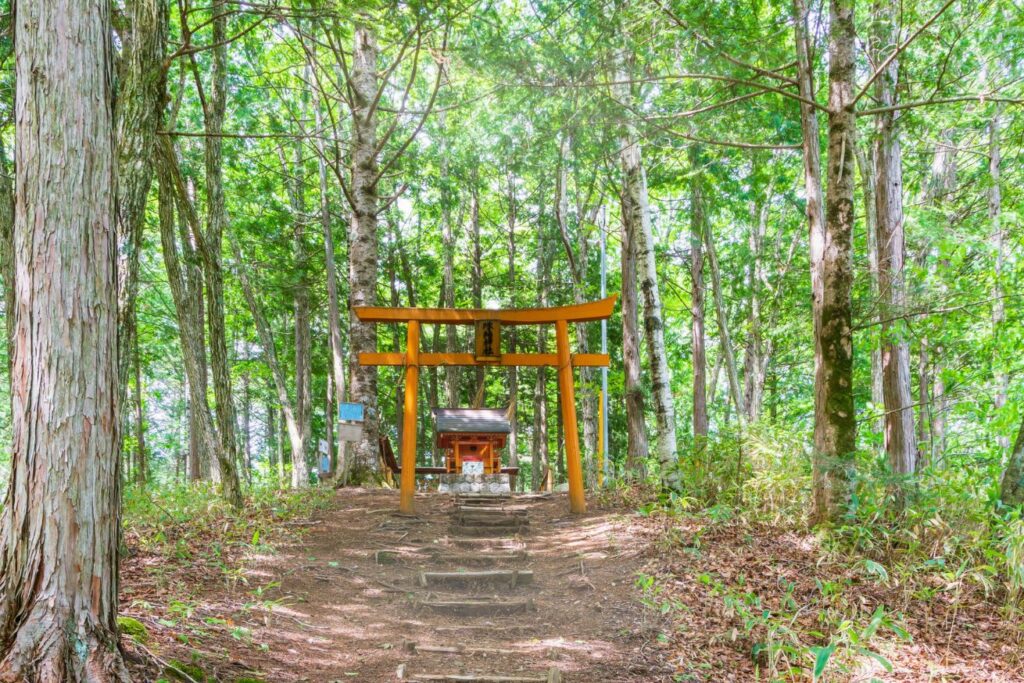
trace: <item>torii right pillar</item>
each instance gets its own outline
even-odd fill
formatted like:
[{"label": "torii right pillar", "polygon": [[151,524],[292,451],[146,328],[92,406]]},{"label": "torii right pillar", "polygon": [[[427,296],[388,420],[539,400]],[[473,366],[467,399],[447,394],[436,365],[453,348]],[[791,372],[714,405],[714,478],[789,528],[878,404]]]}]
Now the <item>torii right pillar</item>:
[{"label": "torii right pillar", "polygon": [[558,377],[565,442],[567,473],[569,492],[570,511],[575,514],[586,513],[586,507],[575,402],[575,393],[572,360],[569,347],[568,322],[563,319],[555,322],[558,370]]}]

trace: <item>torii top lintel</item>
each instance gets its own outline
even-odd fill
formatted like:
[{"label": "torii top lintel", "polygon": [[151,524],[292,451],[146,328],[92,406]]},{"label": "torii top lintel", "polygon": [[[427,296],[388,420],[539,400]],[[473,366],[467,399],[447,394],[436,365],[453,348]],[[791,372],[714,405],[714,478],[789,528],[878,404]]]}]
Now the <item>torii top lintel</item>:
[{"label": "torii top lintel", "polygon": [[396,308],[369,306],[359,306],[352,308],[359,321],[371,323],[389,323],[418,321],[424,323],[459,324],[470,325],[480,321],[496,321],[506,325],[543,324],[553,324],[559,321],[574,322],[588,322],[610,318],[618,297],[614,295],[602,300],[573,305],[557,307],[522,309],[460,309],[438,308]]}]

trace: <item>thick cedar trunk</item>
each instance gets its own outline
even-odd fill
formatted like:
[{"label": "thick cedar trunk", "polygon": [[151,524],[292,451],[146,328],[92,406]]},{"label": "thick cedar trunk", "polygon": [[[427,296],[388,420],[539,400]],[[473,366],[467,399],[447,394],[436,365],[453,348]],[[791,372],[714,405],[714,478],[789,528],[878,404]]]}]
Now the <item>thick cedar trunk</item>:
[{"label": "thick cedar trunk", "polygon": [[84,681],[128,681],[117,640],[118,556],[120,505],[117,310],[117,271],[110,3],[20,2],[17,9],[15,32],[16,190],[14,237],[15,293],[11,474],[3,507],[0,576],[0,680],[57,683]]},{"label": "thick cedar trunk", "polygon": [[[378,263],[377,222],[378,200],[378,180],[376,114],[373,105],[377,91],[377,48],[375,36],[365,25],[358,25],[355,30],[351,75],[353,138],[351,143],[352,167],[351,191],[353,207],[349,241],[350,285],[349,303],[351,307],[376,304],[376,292]],[[366,417],[362,440],[355,445],[353,456],[353,470],[359,470],[357,477],[379,470],[378,450],[377,367],[350,364],[352,400],[364,404]],[[351,353],[377,351],[377,336],[375,324],[361,322],[352,314],[350,320]]]},{"label": "thick cedar trunk", "polygon": [[300,441],[292,455],[291,483],[293,488],[302,488],[309,485],[309,465],[311,445],[312,404],[311,343],[308,260],[305,241],[306,225],[304,179],[302,168],[301,145],[295,144],[292,168],[288,169],[282,152],[282,165],[287,184],[294,226],[294,271],[297,279],[293,291],[295,379],[295,413]]},{"label": "thick cedar trunk", "polygon": [[[833,520],[845,504],[847,497],[848,466],[855,452],[856,427],[853,396],[852,293],[852,240],[854,220],[854,161],[853,146],[856,142],[856,121],[853,107],[855,68],[854,0],[830,0],[828,151],[827,175],[828,193],[826,200],[824,233],[817,248],[812,244],[812,266],[820,275],[820,296],[813,299],[816,330],[815,416],[815,517],[818,521]],[[805,140],[805,153],[808,146],[817,146],[817,138]],[[815,261],[816,252],[820,254],[820,265]]]},{"label": "thick cedar trunk", "polygon": [[[691,146],[689,152],[691,175],[691,223],[690,236],[691,258],[690,266],[691,284],[691,354],[693,373],[692,399],[693,403],[693,434],[695,451],[699,453],[705,448],[709,425],[706,374],[707,368],[704,308],[705,289],[703,267],[703,235],[705,227],[703,191],[701,173],[702,158],[698,148]],[[712,393],[717,383],[718,370],[716,365]]]},{"label": "thick cedar trunk", "polygon": [[[125,4],[126,30],[119,32],[122,48],[117,71],[117,94],[114,113],[116,149],[118,264],[118,315],[119,349],[133,348],[136,329],[135,304],[138,290],[139,258],[145,221],[145,208],[153,177],[154,144],[166,94],[164,54],[168,28],[168,6],[166,0],[128,0]],[[119,361],[119,386],[123,403],[129,370],[129,354],[124,353]]]},{"label": "thick cedar trunk", "polygon": [[644,333],[651,370],[651,390],[658,433],[657,448],[663,484],[671,488],[679,487],[679,471],[676,465],[676,423],[664,338],[663,314],[657,276],[653,237],[648,206],[648,197],[646,180],[639,143],[632,137],[619,153],[623,176],[622,201],[622,218],[627,239],[623,247],[634,251],[639,278],[639,289],[643,298],[644,320]]},{"label": "thick cedar trunk", "polygon": [[[883,402],[885,409],[885,443],[891,471],[897,475],[913,474],[916,464],[917,446],[912,403],[908,345],[903,336],[903,322],[899,318],[906,312],[905,263],[905,242],[903,204],[902,156],[897,127],[898,119],[897,112],[888,111],[877,114],[874,144],[877,260],[882,343],[881,353],[882,363]],[[896,48],[897,39],[892,35],[895,25],[895,18],[884,0],[876,0],[873,10],[875,29],[872,44],[875,63],[879,63]],[[881,106],[890,107],[896,104],[898,60],[894,59],[875,82],[875,96]]]}]

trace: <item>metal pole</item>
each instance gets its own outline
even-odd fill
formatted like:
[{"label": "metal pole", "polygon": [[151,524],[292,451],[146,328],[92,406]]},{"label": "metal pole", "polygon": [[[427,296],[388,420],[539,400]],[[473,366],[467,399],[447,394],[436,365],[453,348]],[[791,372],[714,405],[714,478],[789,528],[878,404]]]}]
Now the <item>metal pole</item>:
[{"label": "metal pole", "polygon": [[[610,457],[607,452],[609,447],[608,379],[608,367],[601,367],[601,399],[603,417],[602,426],[603,447],[605,454],[603,460],[604,478],[608,481],[610,470]],[[602,206],[600,216],[600,253],[601,257],[600,286],[602,299],[607,296],[607,262],[606,241],[607,223],[606,208]],[[601,319],[601,353],[608,354],[608,334],[607,319]]]}]

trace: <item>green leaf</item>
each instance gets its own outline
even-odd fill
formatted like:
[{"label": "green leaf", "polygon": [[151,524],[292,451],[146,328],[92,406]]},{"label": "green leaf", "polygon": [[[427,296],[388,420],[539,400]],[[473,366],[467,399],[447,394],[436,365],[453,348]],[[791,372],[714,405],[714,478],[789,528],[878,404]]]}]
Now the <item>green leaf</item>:
[{"label": "green leaf", "polygon": [[817,681],[823,673],[836,649],[836,645],[833,643],[825,647],[812,647],[811,651],[816,653],[813,674],[813,680]]},{"label": "green leaf", "polygon": [[889,581],[889,575],[884,566],[870,559],[865,559],[863,562],[865,570],[869,575],[877,576],[881,582],[886,583]]}]

